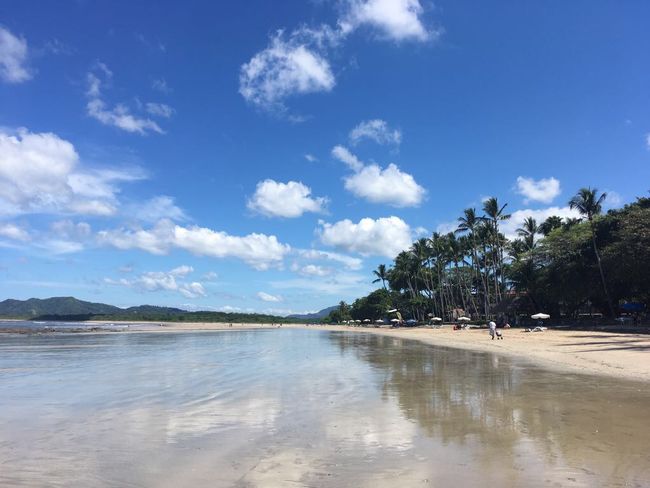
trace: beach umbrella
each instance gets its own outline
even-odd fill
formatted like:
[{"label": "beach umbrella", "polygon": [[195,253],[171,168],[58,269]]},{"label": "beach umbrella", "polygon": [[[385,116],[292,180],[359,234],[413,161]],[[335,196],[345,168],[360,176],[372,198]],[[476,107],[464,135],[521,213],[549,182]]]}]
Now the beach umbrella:
[{"label": "beach umbrella", "polygon": [[391,322],[395,323],[399,322],[399,319],[395,318],[390,320],[392,321]]},{"label": "beach umbrella", "polygon": [[374,322],[378,324],[383,324],[384,322],[384,320],[380,319],[379,319]]},{"label": "beach umbrella", "polygon": [[397,312],[397,309],[391,309],[386,312],[388,313],[392,313]]},{"label": "beach umbrella", "polygon": [[468,322],[472,320],[468,317],[462,316],[457,319],[459,321]]},{"label": "beach umbrella", "polygon": [[438,317],[431,317],[430,320],[433,321],[439,322],[442,321],[442,318]]},{"label": "beach umbrella", "polygon": [[356,321],[355,319],[355,323],[361,323],[361,320],[357,319]]},{"label": "beach umbrella", "polygon": [[363,322],[365,323],[369,323],[372,321],[369,319],[364,319]]},{"label": "beach umbrella", "polygon": [[550,316],[549,314],[541,313],[536,313],[538,314],[531,315],[531,319],[538,320],[545,320],[550,318]]}]

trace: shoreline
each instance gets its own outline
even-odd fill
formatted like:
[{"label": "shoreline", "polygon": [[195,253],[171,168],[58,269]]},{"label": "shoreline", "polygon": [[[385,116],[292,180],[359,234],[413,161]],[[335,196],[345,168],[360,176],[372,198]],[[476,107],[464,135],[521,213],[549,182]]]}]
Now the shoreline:
[{"label": "shoreline", "polygon": [[[371,328],[336,325],[296,324],[281,324],[219,323],[140,322],[132,322],[140,327],[132,329],[69,331],[76,333],[96,334],[109,333],[165,333],[252,330],[270,330],[279,328],[321,330],[373,334],[418,341],[427,345],[494,353],[528,360],[545,368],[574,373],[609,376],[623,379],[650,382],[650,337],[646,334],[560,330],[549,329],[539,333],[527,333],[520,329],[503,329],[504,340],[490,340],[487,329],[476,329],[453,331],[449,326],[438,329],[424,328]],[[87,321],[87,325],[105,326],[109,324],[122,325],[112,321]],[[10,332],[0,330],[0,334]]]}]

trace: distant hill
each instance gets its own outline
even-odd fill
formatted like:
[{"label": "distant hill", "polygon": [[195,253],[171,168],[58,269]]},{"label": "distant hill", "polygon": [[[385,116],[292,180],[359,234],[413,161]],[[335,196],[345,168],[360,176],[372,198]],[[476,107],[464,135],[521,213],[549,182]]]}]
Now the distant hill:
[{"label": "distant hill", "polygon": [[314,313],[304,314],[297,314],[289,315],[288,318],[309,321],[315,320],[319,320],[327,316],[332,311],[338,308],[336,304],[335,306],[328,307],[319,311]]},{"label": "distant hill", "polygon": [[19,300],[9,299],[0,302],[0,316],[17,317],[37,317],[45,315],[97,315],[122,313],[124,310],[117,307],[105,304],[82,301],[72,297],[52,297],[54,298],[41,299],[33,298],[23,301]]},{"label": "distant hill", "polygon": [[0,302],[0,317],[20,319],[81,321],[89,320],[141,321],[205,322],[260,323],[297,322],[298,319],[280,317],[271,315],[244,313],[230,313],[210,311],[191,312],[176,308],[147,305],[134,306],[125,309],[110,305],[79,300],[73,297],[52,297],[54,298],[21,300],[9,299]]}]

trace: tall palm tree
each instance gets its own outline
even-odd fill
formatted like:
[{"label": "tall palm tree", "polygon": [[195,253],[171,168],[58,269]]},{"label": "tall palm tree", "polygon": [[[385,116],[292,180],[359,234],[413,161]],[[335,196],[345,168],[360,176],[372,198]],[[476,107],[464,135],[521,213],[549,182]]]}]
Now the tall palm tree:
[{"label": "tall palm tree", "polygon": [[[509,214],[505,214],[504,211],[508,204],[507,203],[502,206],[500,206],[496,197],[489,197],[484,203],[483,209],[486,215],[485,219],[491,223],[494,234],[494,244],[495,248],[497,265],[495,271],[496,272],[500,273],[503,286],[503,250],[500,244],[499,226],[498,222],[510,219],[511,215]],[[497,289],[497,297],[500,297],[500,290]]]},{"label": "tall palm tree", "polygon": [[482,217],[477,217],[475,208],[468,208],[463,211],[463,216],[458,218],[458,226],[455,233],[463,233],[467,232],[471,243],[471,251],[472,265],[476,272],[475,278],[476,282],[480,283],[483,292],[484,302],[484,312],[487,317],[488,311],[488,293],[486,281],[481,270],[481,266],[478,254],[478,240],[477,235],[482,221]]},{"label": "tall palm tree", "polygon": [[533,217],[529,217],[524,220],[523,226],[517,229],[517,235],[522,238],[528,250],[533,250],[536,244],[535,238],[539,231],[539,227],[536,221]]},{"label": "tall palm tree", "polygon": [[373,274],[377,277],[372,283],[376,283],[380,281],[381,281],[384,289],[386,289],[386,283],[385,283],[388,278],[388,274],[387,269],[385,264],[380,264],[376,270],[373,270]]},{"label": "tall palm tree", "polygon": [[581,188],[573,198],[569,202],[570,209],[576,209],[582,216],[588,220],[590,226],[591,232],[592,243],[598,266],[602,283],[603,289],[608,305],[611,317],[615,317],[615,312],[607,287],[606,281],[596,240],[596,234],[594,220],[595,217],[601,214],[602,210],[602,205],[608,195],[604,192],[598,196],[598,190],[589,188]]}]

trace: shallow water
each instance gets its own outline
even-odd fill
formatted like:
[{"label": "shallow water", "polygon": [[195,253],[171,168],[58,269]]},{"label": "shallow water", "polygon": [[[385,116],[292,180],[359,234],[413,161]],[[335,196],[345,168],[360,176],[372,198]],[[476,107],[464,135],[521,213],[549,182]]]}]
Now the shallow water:
[{"label": "shallow water", "polygon": [[0,335],[0,486],[133,487],[278,487],[499,486],[569,486],[573,487],[650,486],[650,395],[646,384],[545,371],[524,362],[489,354],[433,347],[389,337],[318,330],[263,330],[184,333]]}]

